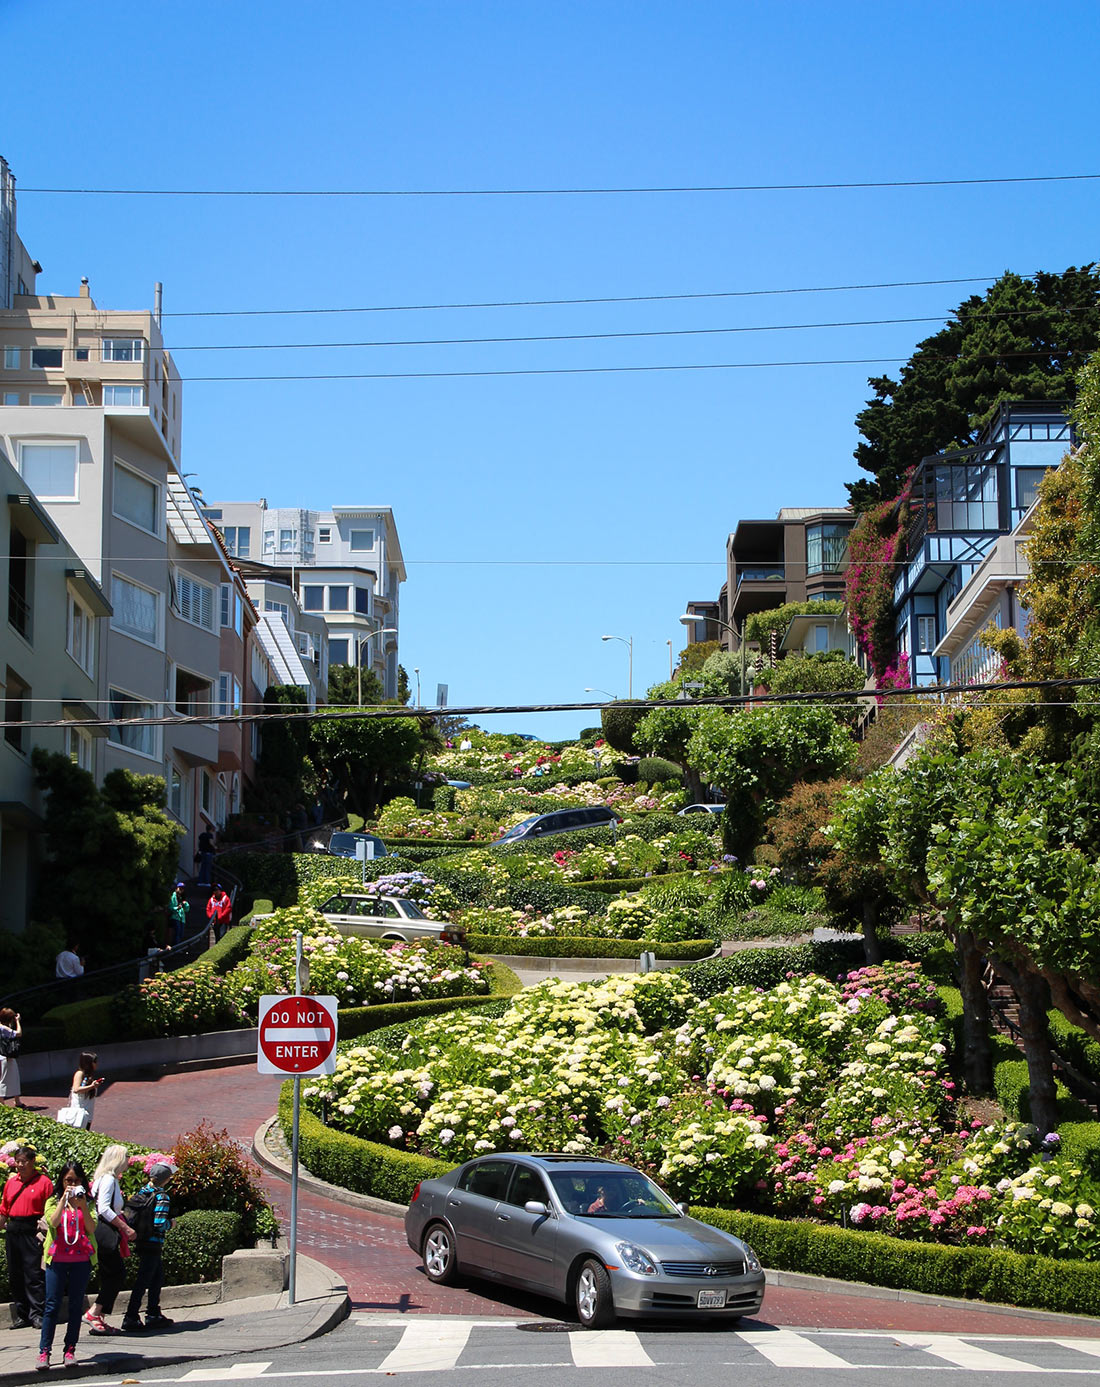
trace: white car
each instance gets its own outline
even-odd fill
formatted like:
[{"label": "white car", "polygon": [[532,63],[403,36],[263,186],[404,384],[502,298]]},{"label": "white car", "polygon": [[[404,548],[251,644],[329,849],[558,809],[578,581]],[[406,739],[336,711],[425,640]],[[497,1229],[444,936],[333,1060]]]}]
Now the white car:
[{"label": "white car", "polygon": [[339,892],[319,907],[320,913],[344,935],[380,939],[385,941],[404,942],[427,939],[446,944],[465,945],[465,932],[456,926],[427,918],[415,902],[404,898],[346,892]]},{"label": "white car", "polygon": [[691,815],[699,813],[708,813],[715,816],[719,816],[725,811],[725,803],[696,803],[687,806],[676,812],[681,816]]}]

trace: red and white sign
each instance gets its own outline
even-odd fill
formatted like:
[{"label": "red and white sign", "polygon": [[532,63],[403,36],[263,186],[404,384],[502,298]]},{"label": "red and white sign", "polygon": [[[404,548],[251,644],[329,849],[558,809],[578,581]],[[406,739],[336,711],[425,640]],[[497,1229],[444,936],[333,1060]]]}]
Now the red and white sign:
[{"label": "red and white sign", "polygon": [[257,1061],[259,1073],[297,1075],[331,1074],[335,1071],[337,1031],[337,998],[333,996],[283,996],[267,995],[260,998]]}]

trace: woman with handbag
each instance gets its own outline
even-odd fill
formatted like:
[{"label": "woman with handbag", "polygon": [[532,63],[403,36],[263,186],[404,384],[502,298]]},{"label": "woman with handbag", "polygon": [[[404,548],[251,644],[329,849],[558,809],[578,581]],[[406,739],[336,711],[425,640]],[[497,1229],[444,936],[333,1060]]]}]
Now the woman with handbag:
[{"label": "woman with handbag", "polygon": [[97,1336],[122,1334],[122,1330],[106,1323],[104,1317],[113,1312],[116,1299],[124,1285],[126,1274],[124,1258],[129,1256],[134,1233],[122,1214],[124,1203],[119,1181],[128,1166],[128,1152],[125,1146],[115,1144],[105,1148],[93,1175],[91,1189],[97,1216],[95,1230],[99,1269],[99,1291],[95,1301],[84,1317],[90,1333]]},{"label": "woman with handbag", "polygon": [[54,1193],[46,1203],[44,1215],[47,1229],[43,1258],[45,1270],[46,1296],[36,1368],[40,1371],[48,1370],[54,1333],[63,1300],[68,1298],[68,1317],[64,1342],[64,1366],[75,1365],[75,1348],[79,1335],[86,1289],[96,1262],[95,1215],[87,1197],[87,1178],[79,1161],[71,1160],[64,1165],[54,1185]]},{"label": "woman with handbag", "polygon": [[102,1077],[96,1077],[97,1057],[94,1052],[81,1052],[79,1066],[73,1076],[68,1107],[59,1112],[57,1120],[69,1125],[91,1130],[96,1095],[103,1082]]},{"label": "woman with handbag", "polygon": [[1,1008],[0,1013],[0,1100],[12,1098],[14,1107],[27,1107],[21,1100],[21,1081],[17,1057],[20,1051],[22,1035],[20,1015],[10,1008]]}]

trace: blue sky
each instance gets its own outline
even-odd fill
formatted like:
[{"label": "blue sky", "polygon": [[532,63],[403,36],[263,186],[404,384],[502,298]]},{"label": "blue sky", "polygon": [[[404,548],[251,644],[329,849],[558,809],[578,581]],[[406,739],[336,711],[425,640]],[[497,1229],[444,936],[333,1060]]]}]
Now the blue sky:
[{"label": "blue sky", "polygon": [[[32,0],[0,0],[0,49],[7,54],[0,148],[18,177],[20,234],[43,265],[42,290],[72,293],[84,273],[101,307],[151,306],[153,281],[163,280],[166,314],[770,290],[1059,270],[1097,257],[1098,183],[742,194],[350,199],[66,197],[30,188],[509,188],[853,182],[1099,173],[1093,81],[1100,45],[1094,4],[1071,1],[1039,15],[1033,4],[520,3],[138,4],[51,4],[48,27]],[[867,377],[891,366],[808,366],[625,374],[264,382],[197,379],[210,376],[468,371],[906,357],[977,284],[615,305],[249,317],[165,317],[166,339],[186,380],[183,461],[210,500],[267,497],[272,505],[390,504],[395,512],[410,576],[402,595],[401,662],[419,668],[426,703],[447,682],[452,705],[576,702],[587,686],[627,694],[627,648],[600,635],[634,637],[634,693],[668,674],[668,641],[681,648],[684,602],[718,594],[727,532],[784,505],[843,503]],[[930,323],[604,341],[197,351],[192,347],[740,328],[906,317]],[[561,737],[598,720],[592,713],[506,717],[492,724]]]}]

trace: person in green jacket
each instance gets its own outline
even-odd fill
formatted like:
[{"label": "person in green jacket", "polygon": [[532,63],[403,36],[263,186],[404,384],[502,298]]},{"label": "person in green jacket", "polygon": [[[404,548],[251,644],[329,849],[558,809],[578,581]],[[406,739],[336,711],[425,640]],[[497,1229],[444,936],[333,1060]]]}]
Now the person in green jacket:
[{"label": "person in green jacket", "polygon": [[186,936],[187,920],[190,907],[190,903],[185,896],[185,883],[178,882],[171,895],[169,903],[169,915],[171,931],[171,942],[174,946],[178,946]]}]

